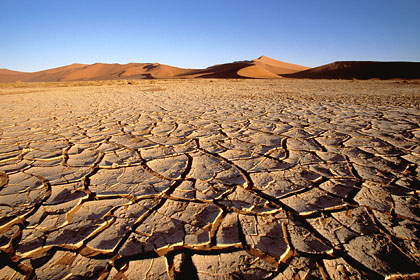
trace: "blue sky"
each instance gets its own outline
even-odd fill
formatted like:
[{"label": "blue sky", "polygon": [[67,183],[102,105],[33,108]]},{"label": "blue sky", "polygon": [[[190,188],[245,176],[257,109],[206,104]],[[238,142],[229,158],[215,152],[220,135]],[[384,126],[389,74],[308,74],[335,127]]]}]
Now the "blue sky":
[{"label": "blue sky", "polygon": [[0,0],[0,67],[22,71],[34,71],[76,63],[103,63],[157,62],[187,68],[202,68],[219,63],[251,59],[264,55],[280,60],[312,67],[340,60],[420,61],[420,0],[256,0],[169,1],[163,0],[134,1],[80,0]]}]

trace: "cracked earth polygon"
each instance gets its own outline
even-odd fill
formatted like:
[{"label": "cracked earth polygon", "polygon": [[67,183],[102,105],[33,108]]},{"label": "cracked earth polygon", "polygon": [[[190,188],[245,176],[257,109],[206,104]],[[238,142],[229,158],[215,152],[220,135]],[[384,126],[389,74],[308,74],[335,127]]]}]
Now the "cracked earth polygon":
[{"label": "cracked earth polygon", "polygon": [[5,279],[200,279],[310,279],[410,279],[420,275],[420,208],[419,203],[420,181],[420,85],[395,81],[197,80],[167,80],[128,86],[47,87],[35,90],[3,89],[0,101],[0,278]]}]

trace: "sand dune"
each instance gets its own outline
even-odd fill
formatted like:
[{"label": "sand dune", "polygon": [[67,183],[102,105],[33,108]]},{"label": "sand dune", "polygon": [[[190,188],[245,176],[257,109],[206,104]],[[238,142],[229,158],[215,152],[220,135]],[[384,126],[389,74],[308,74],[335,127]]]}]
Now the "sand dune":
[{"label": "sand dune", "polygon": [[131,79],[169,79],[180,78],[184,79],[203,78],[256,78],[275,79],[284,77],[291,78],[332,79],[420,79],[420,62],[385,62],[363,61],[340,61],[313,68],[279,61],[262,55],[259,59],[239,61],[211,66],[205,69],[185,69],[158,63],[148,63],[108,64],[103,63],[87,64],[74,64],[32,73],[21,72],[5,69],[0,69],[0,82],[14,82],[18,81],[29,82],[54,82]]},{"label": "sand dune", "polygon": [[280,75],[285,74],[293,73],[307,69],[307,67],[297,65],[279,61],[262,55],[260,58],[248,61],[241,61],[230,63],[216,65],[203,69],[187,69],[156,63],[140,63],[118,64],[111,64],[97,63],[89,65],[85,64],[73,64],[65,66],[32,73],[21,72],[4,69],[0,69],[0,82],[14,82],[18,81],[31,82],[43,82],[76,81],[128,79],[145,79],[149,78],[160,79],[183,78],[261,78],[280,78]]},{"label": "sand dune", "polygon": [[293,73],[305,70],[310,69],[309,67],[288,63],[276,60],[265,56],[262,56],[257,59],[253,60],[256,66],[262,67],[270,72],[275,74],[277,75],[281,75]]},{"label": "sand dune", "polygon": [[6,70],[0,72],[0,82],[14,82],[18,81],[33,82],[48,82],[71,81],[104,80],[124,79],[165,78],[171,78],[184,73],[191,71],[191,69],[184,69],[156,63],[140,63],[118,64],[112,64],[96,63],[91,65],[81,64],[75,64],[37,72],[29,73]]},{"label": "sand dune", "polygon": [[251,78],[280,78],[280,76],[270,71],[265,68],[258,65],[252,65],[247,67],[246,67],[239,70],[237,73],[239,76]]},{"label": "sand dune", "polygon": [[31,73],[27,72],[22,72],[7,70],[9,73],[0,72],[0,82],[14,82],[18,81],[33,82],[56,81],[61,81],[62,77],[63,77],[76,70],[88,66],[83,64],[73,64],[69,65],[56,68]]},{"label": "sand dune", "polygon": [[205,78],[266,78],[270,79],[275,78],[281,78],[280,75],[298,72],[303,70],[310,69],[307,67],[288,63],[276,60],[265,56],[262,56],[257,59],[249,61],[240,61],[212,66],[205,69],[193,71],[185,74],[184,77]]},{"label": "sand dune", "polygon": [[118,64],[109,64],[97,63],[76,71],[65,77],[68,81],[81,80],[100,80],[119,79],[130,78],[134,79],[149,78],[170,78],[190,71],[190,69],[184,69],[157,63],[140,63]]},{"label": "sand dune", "polygon": [[238,75],[238,71],[243,68],[247,67],[251,65],[250,61],[241,61],[237,62],[216,65],[203,69],[194,70],[181,76],[188,78],[243,78],[242,76]]},{"label": "sand dune", "polygon": [[293,78],[327,79],[407,79],[420,79],[420,62],[386,62],[364,61],[339,61],[336,62],[317,67],[292,74],[287,74],[282,76]]},{"label": "sand dune", "polygon": [[22,73],[18,71],[16,71],[5,69],[0,69],[0,75],[5,75],[12,74],[10,75]]}]

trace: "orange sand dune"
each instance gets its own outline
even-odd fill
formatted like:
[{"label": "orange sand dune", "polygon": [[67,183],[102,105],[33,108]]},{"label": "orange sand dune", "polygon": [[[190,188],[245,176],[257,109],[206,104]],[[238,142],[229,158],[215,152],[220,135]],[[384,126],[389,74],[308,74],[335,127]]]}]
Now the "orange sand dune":
[{"label": "orange sand dune", "polygon": [[0,69],[0,75],[16,74],[19,74],[23,72],[16,71],[5,69]]},{"label": "orange sand dune", "polygon": [[0,72],[0,82],[14,82],[18,81],[33,82],[56,81],[61,81],[63,76],[64,76],[71,72],[84,67],[87,65],[81,64],[72,64],[70,65],[64,66],[56,68],[31,73],[25,72],[11,71],[6,69],[9,73]]},{"label": "orange sand dune", "polygon": [[80,67],[75,67],[70,71],[62,72],[60,76],[55,75],[51,77],[50,81],[68,81],[91,80],[103,80],[126,79],[158,78],[171,78],[176,75],[189,71],[189,69],[183,69],[165,65],[148,63],[111,64],[96,63],[91,65],[83,65]]},{"label": "orange sand dune", "polygon": [[389,62],[367,61],[339,61],[332,63],[295,73],[283,75],[286,77],[291,78],[327,79],[364,79],[362,80],[371,79],[420,79],[420,62]]},{"label": "orange sand dune", "polygon": [[247,67],[240,69],[237,73],[239,76],[251,78],[280,78],[280,76],[270,71],[264,67],[262,67],[258,65],[252,65]]},{"label": "orange sand dune", "polygon": [[308,69],[308,67],[288,63],[276,60],[262,55],[260,58],[249,61],[240,61],[212,66],[205,69],[192,71],[183,76],[197,78],[266,78],[270,79],[275,78],[281,78],[281,75],[286,74],[293,73]]},{"label": "orange sand dune", "polygon": [[241,61],[211,66],[205,69],[187,69],[156,63],[143,63],[113,64],[97,63],[89,65],[85,64],[73,64],[65,66],[32,73],[12,71],[7,69],[0,69],[0,82],[14,82],[18,81],[31,82],[49,82],[72,81],[105,80],[128,79],[161,79],[182,78],[186,79],[193,78],[281,78],[280,75],[293,73],[308,69],[307,67],[297,65],[278,61],[268,57],[262,56],[260,58],[249,61]]},{"label": "orange sand dune", "polygon": [[259,66],[277,75],[280,75],[294,73],[296,72],[305,70],[310,69],[309,67],[288,63],[276,60],[265,56],[262,56],[257,59],[254,59],[255,65]]},{"label": "orange sand dune", "polygon": [[191,69],[184,69],[156,63],[155,64],[149,63],[110,64],[96,63],[91,65],[83,64],[75,64],[37,72],[29,73],[12,71],[5,69],[0,72],[0,82],[14,82],[18,81],[33,82],[48,82],[71,81],[106,80],[121,79],[133,79],[156,78],[173,78],[184,73],[191,71]]},{"label": "orange sand dune", "polygon": [[239,61],[241,62],[236,62],[216,65],[209,67],[205,69],[199,69],[188,72],[182,75],[183,77],[188,78],[243,78],[242,76],[238,75],[238,71],[243,68],[250,66],[250,61]]}]

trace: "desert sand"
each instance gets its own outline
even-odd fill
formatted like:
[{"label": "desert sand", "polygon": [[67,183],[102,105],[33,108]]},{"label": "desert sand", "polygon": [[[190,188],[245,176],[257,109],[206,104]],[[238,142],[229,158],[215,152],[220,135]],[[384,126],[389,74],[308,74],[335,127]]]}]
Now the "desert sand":
[{"label": "desert sand", "polygon": [[262,56],[257,59],[240,61],[215,65],[204,69],[186,69],[158,63],[150,63],[108,64],[104,63],[86,64],[74,64],[32,73],[21,72],[5,69],[0,69],[0,83],[29,82],[54,82],[87,81],[119,80],[124,79],[130,80],[135,79],[195,79],[199,78],[238,79],[275,79],[288,78],[311,79],[358,79],[362,80],[377,79],[383,80],[396,79],[420,79],[420,62],[388,62],[366,61],[339,61],[313,68],[279,61],[266,56]]},{"label": "desert sand", "polygon": [[[331,81],[276,79],[269,80],[155,80],[103,82],[1,85],[0,90],[0,279],[7,279],[207,279],[400,279],[419,276],[420,266],[419,214],[420,134],[420,85],[415,82],[391,81]],[[126,71],[137,74],[138,66],[134,65]]]},{"label": "desert sand", "polygon": [[0,83],[20,82],[55,82],[78,81],[107,80],[132,79],[181,79],[204,78],[280,78],[282,74],[289,74],[309,69],[308,67],[283,62],[264,56],[262,56],[257,59],[246,61],[242,61],[216,65],[203,69],[185,69],[158,63],[145,63],[113,64],[97,63],[89,65],[87,64],[73,64],[65,66],[32,73],[19,72],[6,69],[0,69]]}]

